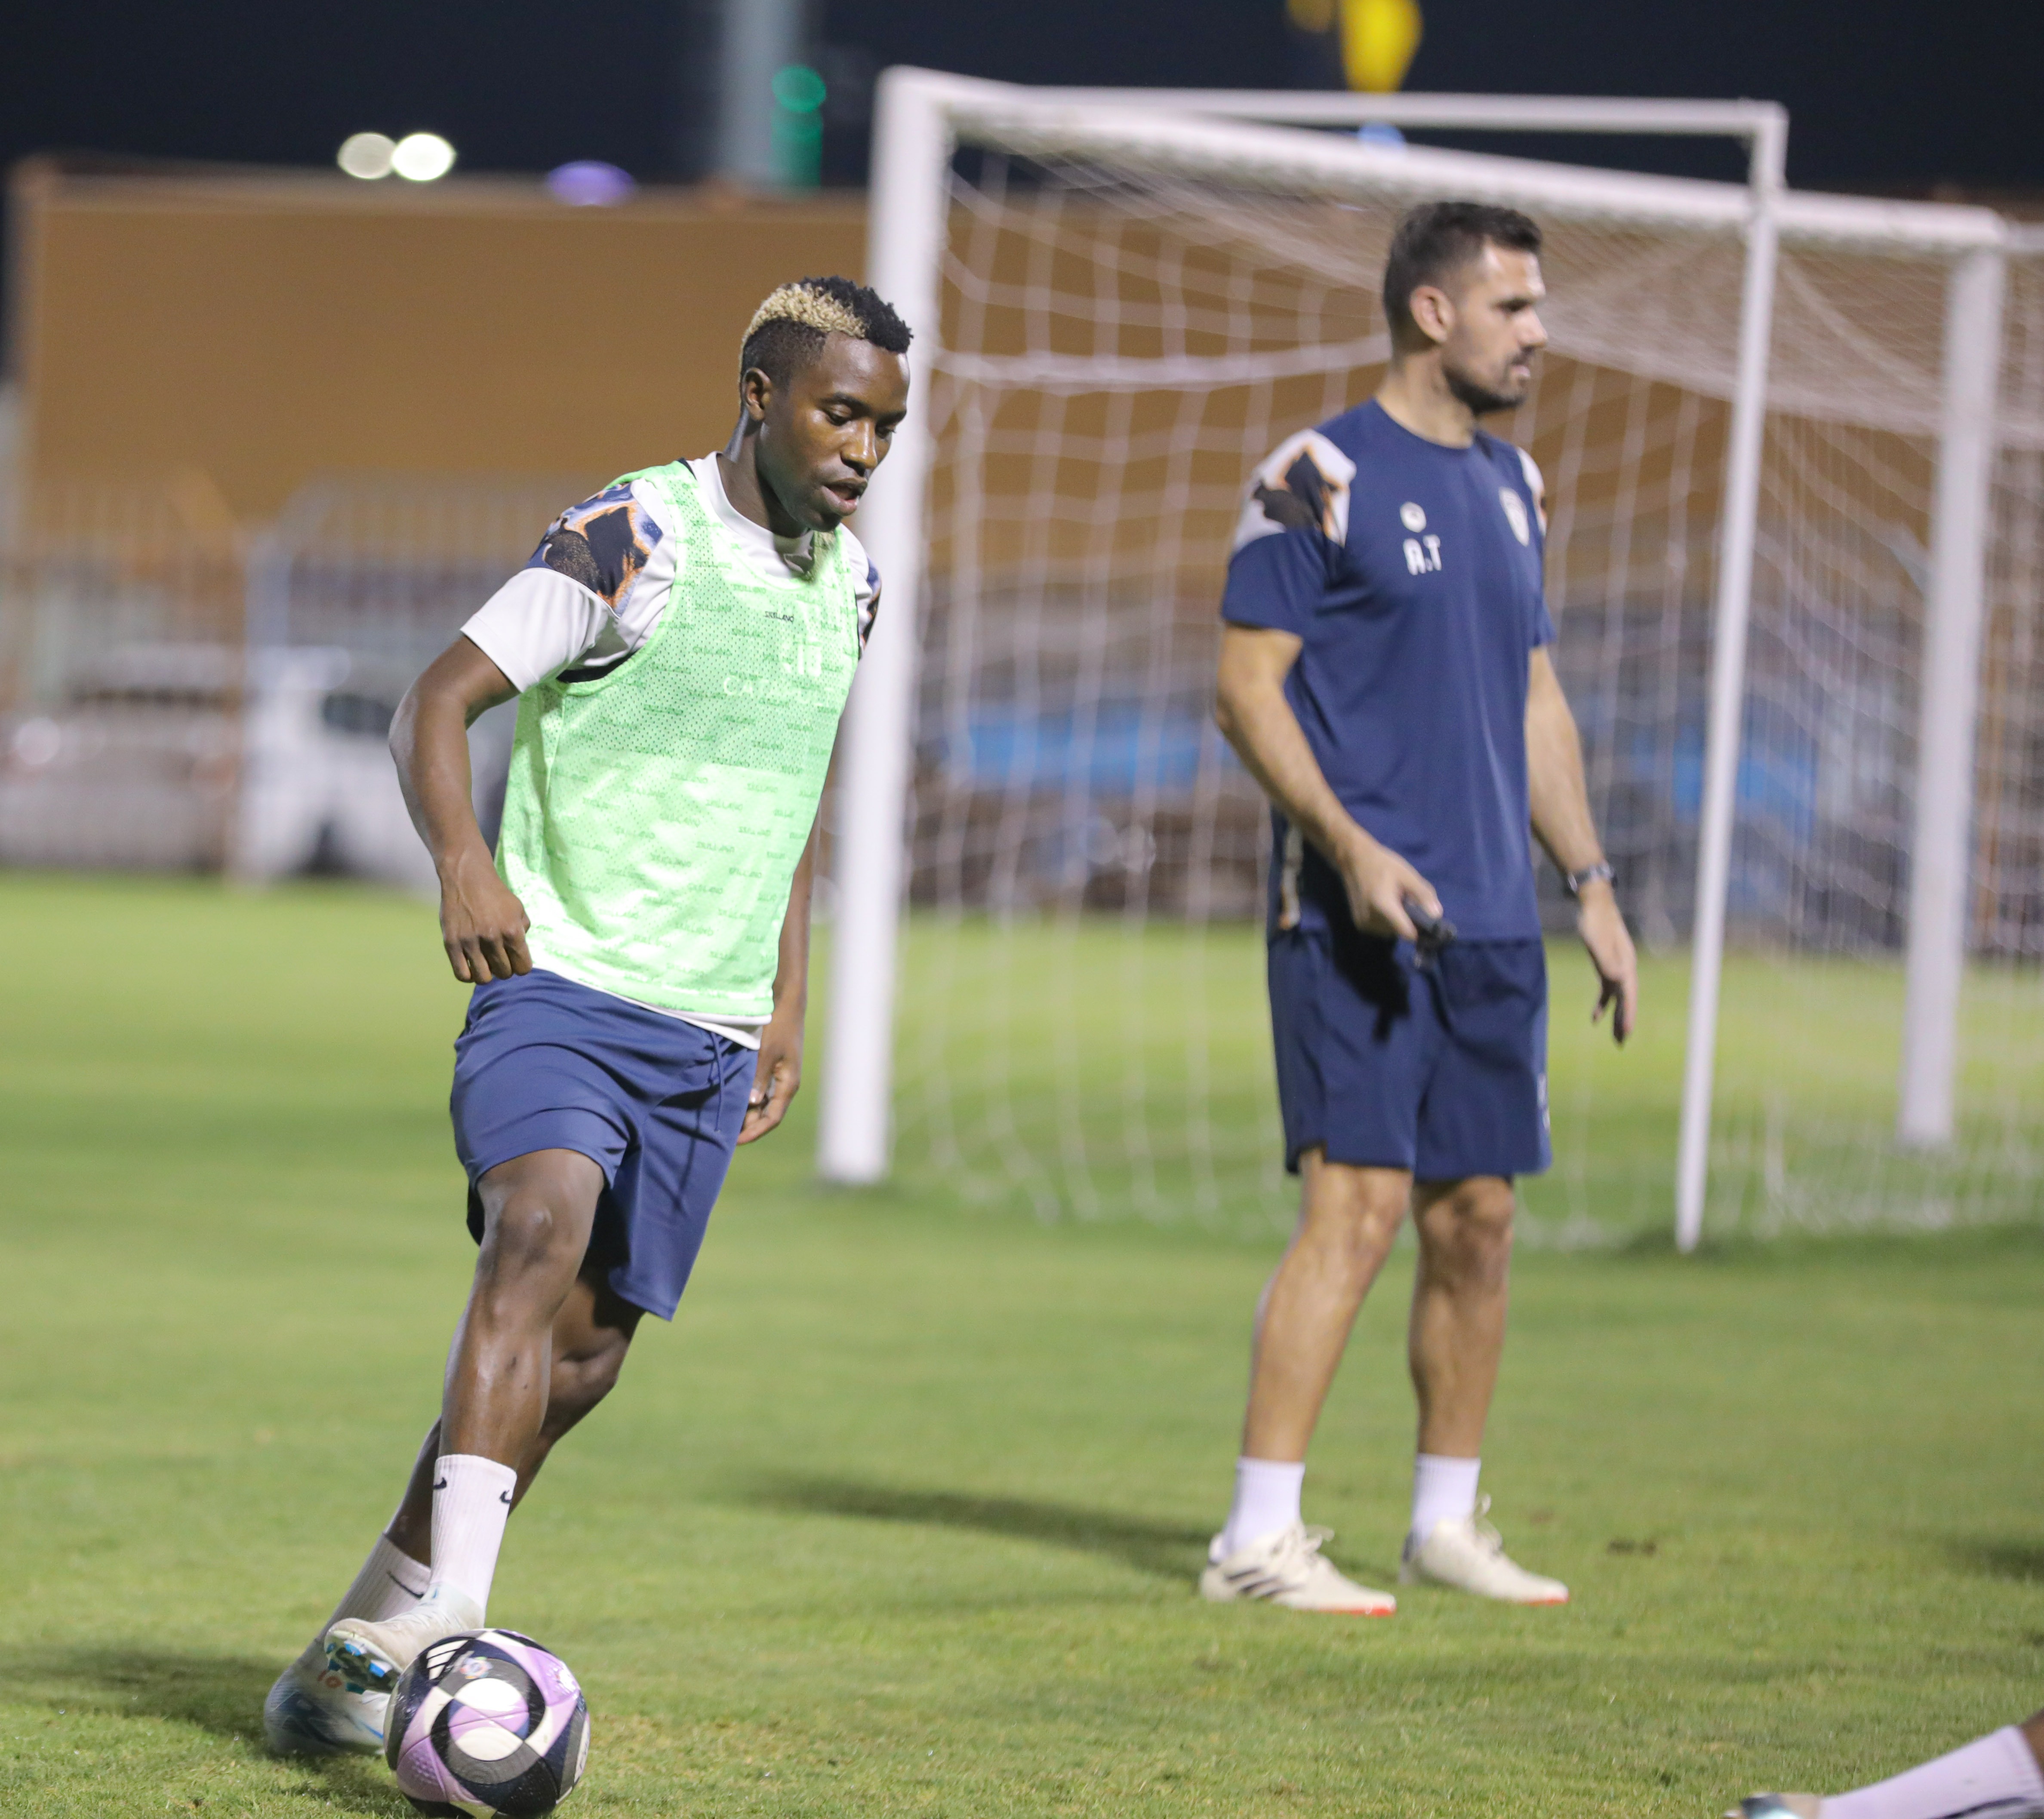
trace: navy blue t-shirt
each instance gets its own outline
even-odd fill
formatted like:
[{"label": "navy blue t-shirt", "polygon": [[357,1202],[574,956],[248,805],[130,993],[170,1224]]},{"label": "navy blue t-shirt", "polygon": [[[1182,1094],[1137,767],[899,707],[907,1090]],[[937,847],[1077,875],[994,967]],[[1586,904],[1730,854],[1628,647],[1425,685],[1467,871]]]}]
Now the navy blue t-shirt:
[{"label": "navy blue t-shirt", "polygon": [[[1554,637],[1542,583],[1544,536],[1538,470],[1518,449],[1480,432],[1469,448],[1446,447],[1407,431],[1372,401],[1286,441],[1255,473],[1238,531],[1221,612],[1228,622],[1293,633],[1304,646],[1286,682],[1286,695],[1328,784],[1357,822],[1427,877],[1463,940],[1538,938],[1524,730],[1531,651]],[[1339,927],[1349,916],[1338,873],[1276,814],[1270,927]]]}]

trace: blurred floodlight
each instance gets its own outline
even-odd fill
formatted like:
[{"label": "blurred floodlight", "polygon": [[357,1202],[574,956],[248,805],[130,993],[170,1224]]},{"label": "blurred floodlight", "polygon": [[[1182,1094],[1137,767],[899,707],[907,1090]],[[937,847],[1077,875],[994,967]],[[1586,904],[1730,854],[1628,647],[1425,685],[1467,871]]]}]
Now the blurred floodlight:
[{"label": "blurred floodlight", "polygon": [[337,155],[338,167],[348,175],[365,180],[379,180],[392,174],[396,144],[388,136],[375,131],[353,133],[341,144]]},{"label": "blurred floodlight", "polygon": [[563,164],[550,172],[545,182],[549,192],[559,201],[576,206],[608,206],[626,201],[636,187],[630,175],[616,165],[597,160],[578,160]]},{"label": "blurred floodlight", "polygon": [[417,182],[431,182],[444,177],[452,168],[456,157],[452,144],[436,133],[421,132],[409,134],[397,143],[390,155],[390,167],[399,177]]}]

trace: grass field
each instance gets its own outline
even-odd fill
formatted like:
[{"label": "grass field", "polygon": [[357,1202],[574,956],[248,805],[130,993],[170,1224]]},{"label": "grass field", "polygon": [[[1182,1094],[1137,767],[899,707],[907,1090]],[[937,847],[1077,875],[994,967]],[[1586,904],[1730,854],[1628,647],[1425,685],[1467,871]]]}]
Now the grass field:
[{"label": "grass field", "polygon": [[[2035,1442],[2044,1255],[2036,1228],[1727,1247],[1683,1261],[1654,1247],[1526,1253],[1485,1477],[1516,1549],[1576,1588],[1567,1610],[1518,1612],[1416,1593],[1389,1623],[1201,1606],[1191,1580],[1226,1495],[1250,1307],[1276,1243],[1132,1218],[1056,1222],[970,1208],[928,1168],[892,1192],[833,1196],[810,1188],[802,1122],[740,1163],[676,1327],[649,1327],[618,1395],[564,1449],[511,1533],[492,1616],[538,1633],[578,1667],[596,1713],[591,1774],[573,1809],[594,1814],[1705,1815],[1757,1784],[1835,1785],[1888,1771],[2033,1709],[2044,1689],[2044,1506]],[[259,1698],[359,1561],[434,1406],[441,1349],[470,1263],[444,1112],[449,1043],[462,1010],[421,905],[332,888],[240,899],[209,885],[0,879],[0,1240],[7,1292],[0,1383],[0,1812],[13,1815],[406,1813],[378,1765],[285,1766],[259,1752]],[[1337,1559],[1380,1583],[1393,1570],[1411,1440],[1400,1334],[1405,1252],[1362,1319],[1316,1449],[1307,1513],[1338,1528]]]}]

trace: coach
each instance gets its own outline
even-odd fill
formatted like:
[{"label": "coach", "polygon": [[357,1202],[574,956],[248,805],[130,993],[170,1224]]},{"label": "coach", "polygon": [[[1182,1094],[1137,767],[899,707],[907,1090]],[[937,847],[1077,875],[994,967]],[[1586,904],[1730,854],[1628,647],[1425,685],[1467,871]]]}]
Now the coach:
[{"label": "coach", "polygon": [[1625,1041],[1635,1015],[1636,962],[1589,809],[1577,731],[1550,662],[1553,628],[1543,593],[1543,485],[1531,457],[1478,428],[1478,420],[1522,402],[1544,340],[1538,225],[1512,210],[1453,201],[1416,208],[1396,229],[1382,284],[1391,362],[1374,399],[1284,443],[1255,473],[1225,587],[1217,720],[1274,805],[1267,971],[1288,1167],[1304,1176],[1299,1225],[1261,1300],[1235,1499],[1201,1584],[1209,1599],[1260,1598],[1296,1609],[1389,1615],[1397,1602],[1339,1573],[1299,1515],[1305,1450],[1355,1316],[1410,1207],[1420,1241],[1408,1349],[1420,1415],[1412,1517],[1399,1576],[1523,1604],[1565,1602],[1567,1588],[1510,1560],[1477,1501],[1481,1439],[1503,1343],[1516,1176],[1546,1167],[1546,984],[1529,830],[1565,877],[1617,1041]]}]

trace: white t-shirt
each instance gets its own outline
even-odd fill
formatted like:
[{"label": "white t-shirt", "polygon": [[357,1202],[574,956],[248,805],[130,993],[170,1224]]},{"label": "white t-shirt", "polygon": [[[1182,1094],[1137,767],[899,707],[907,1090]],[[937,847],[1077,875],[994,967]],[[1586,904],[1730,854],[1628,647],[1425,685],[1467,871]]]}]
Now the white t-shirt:
[{"label": "white t-shirt", "polygon": [[[572,681],[603,673],[644,647],[659,622],[674,586],[678,539],[670,508],[658,485],[644,479],[608,489],[563,513],[550,527],[531,558],[463,626],[463,631],[521,692],[565,672]],[[724,491],[717,455],[687,462],[705,504],[762,574],[773,579],[806,573],[813,557],[813,537],[782,538],[737,511]],[[879,577],[862,547],[847,528],[840,528],[851,573],[863,575],[857,597],[862,649],[878,609]],[[647,1006],[756,1049],[764,1021],[696,1016]]]}]

